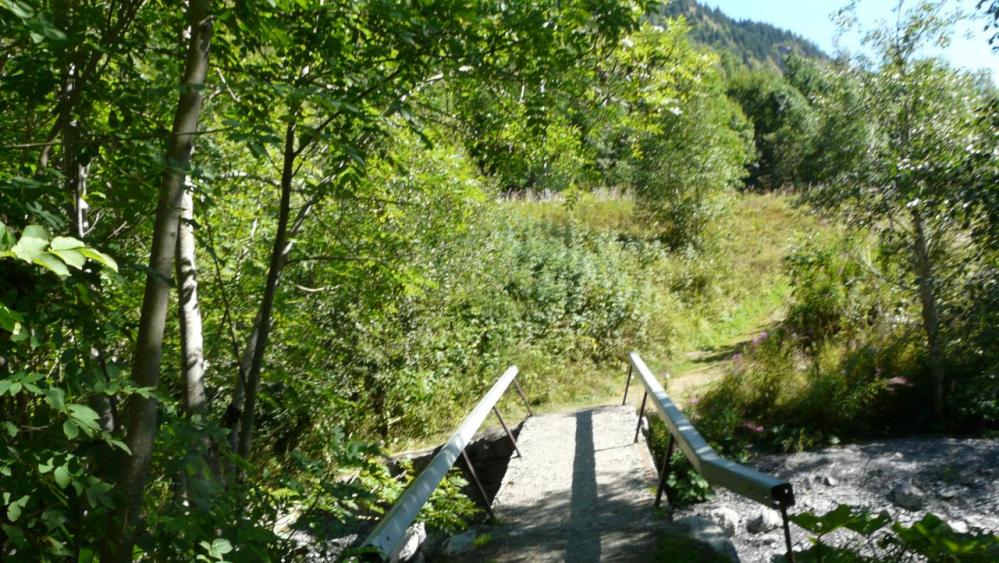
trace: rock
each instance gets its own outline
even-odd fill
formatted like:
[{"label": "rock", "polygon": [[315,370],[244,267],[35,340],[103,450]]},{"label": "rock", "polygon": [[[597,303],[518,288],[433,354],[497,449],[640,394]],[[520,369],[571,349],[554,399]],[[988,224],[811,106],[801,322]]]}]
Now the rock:
[{"label": "rock", "polygon": [[408,528],[402,541],[394,553],[390,555],[389,560],[393,562],[405,562],[413,560],[419,551],[422,544],[427,538],[427,534],[425,526],[423,522],[418,522]]},{"label": "rock", "polygon": [[955,520],[953,521],[947,521],[947,525],[955,532],[962,534],[965,534],[969,532],[969,528],[968,524],[963,521],[959,520]]},{"label": "rock", "polygon": [[942,499],[947,500],[953,499],[959,496],[964,492],[962,488],[955,486],[950,487],[946,487],[942,488],[937,492],[937,496]]},{"label": "rock", "polygon": [[477,534],[475,529],[471,529],[467,531],[449,538],[445,543],[443,551],[444,555],[449,556],[457,555],[465,552],[469,550],[473,547]]},{"label": "rock", "polygon": [[772,535],[762,536],[761,543],[765,545],[772,545],[778,543],[780,540],[776,537]]},{"label": "rock", "polygon": [[723,507],[711,511],[709,515],[710,519],[716,523],[724,532],[729,537],[735,535],[740,519],[738,514],[734,509]]},{"label": "rock", "polygon": [[689,537],[709,545],[716,554],[734,562],[739,562],[738,553],[724,530],[714,522],[703,517],[690,516],[675,521],[675,526],[686,533]]},{"label": "rock", "polygon": [[763,533],[782,526],[782,519],[779,513],[773,509],[762,508],[751,518],[747,522],[747,529],[750,533],[757,534]]},{"label": "rock", "polygon": [[897,506],[904,509],[912,511],[920,510],[924,505],[924,499],[925,495],[922,490],[910,483],[901,483],[892,488],[888,495],[889,499]]}]

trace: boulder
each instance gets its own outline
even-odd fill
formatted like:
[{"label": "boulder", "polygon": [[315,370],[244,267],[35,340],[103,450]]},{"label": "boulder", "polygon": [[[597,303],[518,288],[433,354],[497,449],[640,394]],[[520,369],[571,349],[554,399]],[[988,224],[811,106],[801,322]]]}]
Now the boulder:
[{"label": "boulder", "polygon": [[897,506],[906,510],[913,511],[919,510],[924,506],[925,496],[923,491],[911,483],[901,483],[894,486],[889,493],[889,500]]},{"label": "boulder", "polygon": [[725,531],[713,521],[700,517],[691,516],[680,519],[674,522],[676,527],[690,537],[709,546],[719,556],[727,560],[738,563],[739,559],[737,551]]},{"label": "boulder", "polygon": [[449,538],[445,543],[443,551],[444,555],[449,556],[454,556],[469,551],[474,545],[477,534],[476,529],[471,529],[467,531]]},{"label": "boulder", "polygon": [[764,533],[782,526],[783,521],[779,513],[773,509],[762,508],[752,517],[747,522],[747,529],[750,533],[757,534]]},{"label": "boulder", "polygon": [[740,519],[738,513],[731,508],[723,507],[711,511],[709,515],[710,519],[716,523],[724,532],[729,537],[734,536],[738,527]]},{"label": "boulder", "polygon": [[389,560],[393,562],[406,562],[414,560],[418,553],[423,543],[427,538],[427,534],[425,526],[423,522],[417,522],[408,528],[402,541],[394,553],[390,555]]}]

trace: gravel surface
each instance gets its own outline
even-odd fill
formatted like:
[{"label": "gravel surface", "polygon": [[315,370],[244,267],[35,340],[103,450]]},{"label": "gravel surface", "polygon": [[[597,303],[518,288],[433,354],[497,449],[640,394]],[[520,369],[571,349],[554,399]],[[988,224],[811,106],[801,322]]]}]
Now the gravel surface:
[{"label": "gravel surface", "polygon": [[526,421],[517,442],[524,457],[511,459],[505,478],[493,505],[500,524],[479,530],[492,538],[487,544],[464,555],[462,561],[643,561],[654,550],[656,531],[668,526],[666,520],[655,515],[652,506],[655,483],[655,471],[644,437],[633,443],[637,419],[633,406],[589,408],[578,412],[536,416]]},{"label": "gravel surface", "polygon": [[[746,465],[789,480],[794,487],[797,503],[791,513],[810,511],[821,514],[843,504],[865,507],[876,513],[886,509],[892,517],[907,524],[921,519],[928,511],[938,515],[958,531],[999,531],[999,440],[939,438],[938,437],[896,439],[788,455],[760,456]],[[729,519],[736,514],[735,535],[731,538],[743,562],[768,561],[785,550],[780,527],[752,534],[748,528],[759,529],[761,506],[723,490],[714,500],[677,512],[675,518],[694,515],[720,520]],[[792,536],[799,546],[810,546],[808,533],[792,524]],[[834,539],[841,541],[851,541],[844,533]]]}]

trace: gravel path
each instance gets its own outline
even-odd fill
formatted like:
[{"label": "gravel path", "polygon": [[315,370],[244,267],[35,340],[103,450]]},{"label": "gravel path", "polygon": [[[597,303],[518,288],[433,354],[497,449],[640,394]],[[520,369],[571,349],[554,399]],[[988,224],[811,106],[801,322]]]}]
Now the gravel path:
[{"label": "gravel path", "polygon": [[667,527],[666,521],[655,515],[652,506],[655,483],[655,470],[643,437],[633,444],[634,431],[638,420],[632,406],[592,408],[576,412],[531,417],[524,425],[518,441],[523,457],[512,459],[493,506],[500,523],[486,530],[492,538],[488,544],[465,555],[463,561],[566,561],[579,562],[647,560],[654,547],[657,531]]},{"label": "gravel path", "polygon": [[[920,519],[928,512],[938,515],[959,531],[999,531],[999,440],[916,437],[849,445],[796,454],[760,456],[747,464],[760,470],[789,480],[794,487],[797,503],[791,513],[809,511],[822,514],[842,504],[865,507],[876,513],[885,510],[895,519],[908,524]],[[712,500],[675,513],[676,518],[692,515],[704,516],[717,521],[738,518],[729,525],[735,532],[732,540],[743,562],[769,562],[773,556],[784,551],[779,527],[762,533],[750,533],[746,525],[760,512],[760,506],[726,491],[722,491]],[[796,526],[791,526],[795,542],[802,546],[810,545],[808,533]],[[857,537],[845,532],[833,540],[849,542]]]}]

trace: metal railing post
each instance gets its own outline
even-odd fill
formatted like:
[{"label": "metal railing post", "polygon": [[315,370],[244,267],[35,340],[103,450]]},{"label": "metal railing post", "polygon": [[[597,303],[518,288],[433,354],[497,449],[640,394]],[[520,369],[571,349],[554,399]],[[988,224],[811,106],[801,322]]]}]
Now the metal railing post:
[{"label": "metal railing post", "polygon": [[793,550],[793,546],[791,538],[789,522],[787,511],[787,505],[781,504],[780,509],[783,522],[783,530],[785,539],[787,555],[787,559],[789,563],[795,563],[795,556]]},{"label": "metal railing post", "polygon": [[631,381],[633,372],[633,367],[629,364],[628,368],[626,386],[623,399],[621,403],[623,407],[626,404]]},{"label": "metal railing post", "polygon": [[527,399],[520,386],[516,378],[513,381],[514,386],[517,393],[521,399],[524,405],[528,412],[528,416],[534,416],[534,414]]},{"label": "metal railing post", "polygon": [[646,392],[643,397],[640,409],[638,415],[638,422],[636,426],[635,436],[633,442],[637,443],[642,424],[642,419],[644,415],[646,403],[648,397],[648,393]]},{"label": "metal railing post", "polygon": [[[660,506],[663,492],[666,491],[666,485],[671,468],[671,461],[675,445],[674,437],[670,434],[669,436],[667,449],[661,465],[659,482],[654,503],[654,509]],[[667,490],[667,497],[670,502],[670,506],[674,505]]]},{"label": "metal railing post", "polygon": [[478,477],[473,465],[468,455],[466,450],[463,449],[461,454],[467,468],[483,499],[488,513],[491,518],[495,519],[495,515],[492,510],[491,505],[492,501],[488,496],[481,482]]},{"label": "metal railing post", "polygon": [[514,449],[516,452],[518,457],[523,457],[518,447],[516,440],[507,426],[500,413],[500,412],[496,406],[494,406],[493,411],[500,423],[507,436],[512,444]]}]

